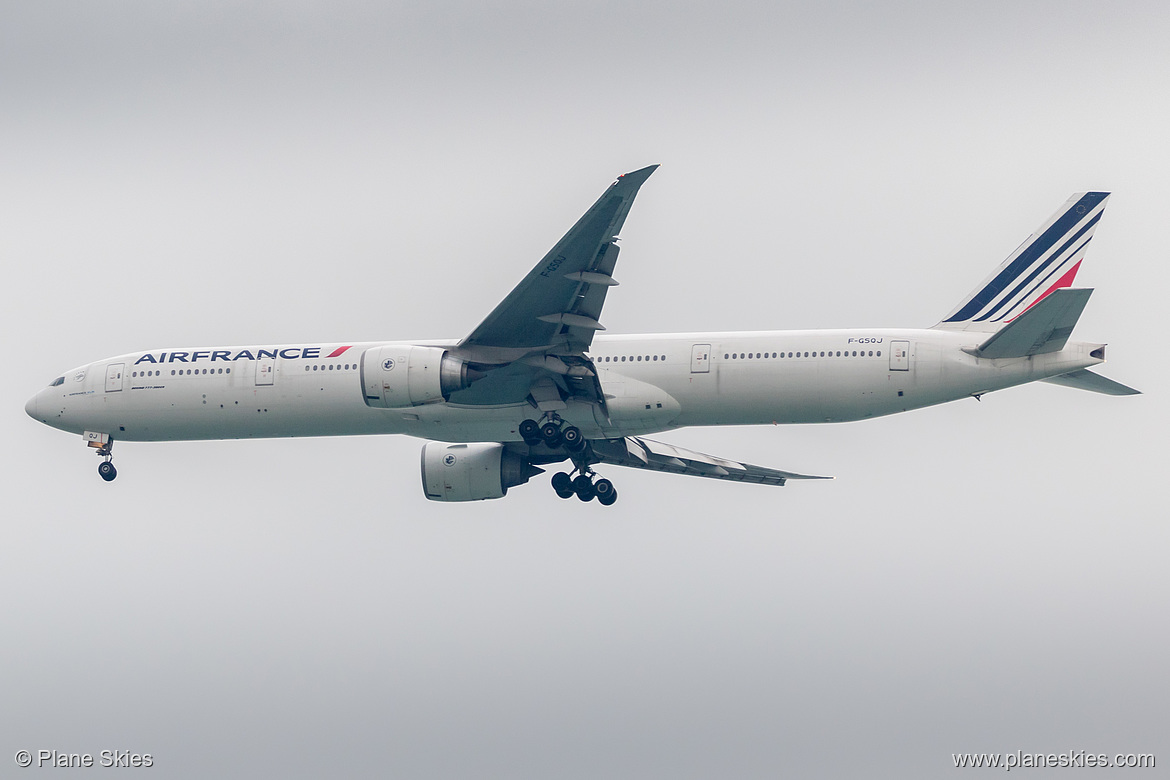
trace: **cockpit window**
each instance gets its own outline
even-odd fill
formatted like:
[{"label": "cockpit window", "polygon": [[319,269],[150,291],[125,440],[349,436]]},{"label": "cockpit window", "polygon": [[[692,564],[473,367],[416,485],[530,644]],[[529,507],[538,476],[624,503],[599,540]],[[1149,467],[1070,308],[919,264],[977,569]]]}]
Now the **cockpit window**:
[{"label": "cockpit window", "polygon": [[51,383],[50,387],[55,387],[63,384],[66,379],[62,376],[56,379]]}]

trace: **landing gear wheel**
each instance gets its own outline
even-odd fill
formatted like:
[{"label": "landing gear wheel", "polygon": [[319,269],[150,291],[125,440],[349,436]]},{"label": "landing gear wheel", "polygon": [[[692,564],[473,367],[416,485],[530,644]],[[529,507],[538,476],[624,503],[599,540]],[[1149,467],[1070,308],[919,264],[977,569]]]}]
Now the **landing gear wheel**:
[{"label": "landing gear wheel", "polygon": [[560,432],[565,448],[571,452],[580,452],[584,447],[585,441],[580,429],[574,426],[569,426]]},{"label": "landing gear wheel", "polygon": [[560,498],[565,499],[571,498],[575,493],[573,482],[569,475],[564,472],[558,472],[551,478],[551,483],[554,490]]},{"label": "landing gear wheel", "polygon": [[540,434],[547,446],[551,449],[558,448],[562,443],[562,434],[560,428],[556,423],[551,422],[547,422],[540,427]]},{"label": "landing gear wheel", "polygon": [[572,483],[574,491],[579,499],[584,502],[588,502],[594,498],[596,494],[593,484],[589,476],[585,474],[581,474],[574,479]]},{"label": "landing gear wheel", "polygon": [[117,471],[111,461],[104,461],[98,465],[98,472],[102,479],[108,482],[113,481],[117,475]]},{"label": "landing gear wheel", "polygon": [[518,431],[527,444],[532,445],[539,443],[541,439],[540,427],[536,421],[529,419],[525,419],[519,424]]},{"label": "landing gear wheel", "polygon": [[610,480],[603,478],[596,481],[593,486],[597,499],[602,505],[609,506],[613,504],[617,498],[617,492]]}]

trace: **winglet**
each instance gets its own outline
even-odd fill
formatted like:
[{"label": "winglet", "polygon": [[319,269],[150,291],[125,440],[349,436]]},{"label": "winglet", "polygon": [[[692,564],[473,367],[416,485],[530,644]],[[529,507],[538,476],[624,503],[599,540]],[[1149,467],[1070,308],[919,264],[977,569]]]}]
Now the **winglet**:
[{"label": "winglet", "polygon": [[659,166],[659,164],[654,164],[643,168],[621,175],[615,180],[614,184],[631,184],[635,186],[639,186],[646,181],[649,177]]}]

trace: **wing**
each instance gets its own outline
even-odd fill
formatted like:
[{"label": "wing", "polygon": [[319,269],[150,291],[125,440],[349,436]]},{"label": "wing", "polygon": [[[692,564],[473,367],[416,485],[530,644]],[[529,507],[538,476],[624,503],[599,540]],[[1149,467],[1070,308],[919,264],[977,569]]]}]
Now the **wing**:
[{"label": "wing", "polygon": [[612,275],[618,257],[617,237],[640,187],[658,166],[654,165],[620,176],[565,235],[490,314],[453,351],[473,365],[482,375],[470,388],[451,394],[452,403],[478,405],[515,403],[527,399],[543,412],[563,408],[568,397],[596,404],[606,413],[605,399],[593,364],[584,356],[596,331],[604,329],[599,320],[608,289],[617,284]]},{"label": "wing", "polygon": [[596,331],[603,329],[599,319],[608,288],[617,284],[612,275],[619,250],[615,242],[639,188],[658,166],[654,165],[620,176],[566,234],[490,314],[459,345],[458,349],[485,362],[509,362],[527,354],[540,353],[557,356],[581,355],[588,348]]},{"label": "wing", "polygon": [[757,466],[707,455],[649,439],[631,436],[620,439],[595,440],[590,442],[594,462],[741,482],[783,486],[788,479],[833,479],[833,477],[805,475]]}]

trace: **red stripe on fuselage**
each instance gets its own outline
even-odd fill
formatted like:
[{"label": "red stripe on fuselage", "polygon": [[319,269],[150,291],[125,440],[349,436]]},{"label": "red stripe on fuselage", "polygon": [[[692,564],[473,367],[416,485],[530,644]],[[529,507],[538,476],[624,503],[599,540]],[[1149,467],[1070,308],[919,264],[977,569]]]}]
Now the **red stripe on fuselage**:
[{"label": "red stripe on fuselage", "polygon": [[1010,323],[1050,294],[1054,291],[1061,288],[1071,286],[1079,269],[1082,261],[1078,261],[1075,265],[1034,301],[1022,312],[1006,322]]},{"label": "red stripe on fuselage", "polygon": [[333,352],[326,356],[328,358],[333,358],[339,356],[347,350],[351,348],[352,345],[348,346],[343,346],[336,349]]}]

